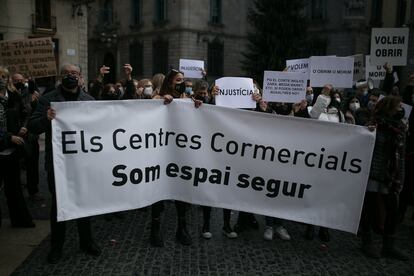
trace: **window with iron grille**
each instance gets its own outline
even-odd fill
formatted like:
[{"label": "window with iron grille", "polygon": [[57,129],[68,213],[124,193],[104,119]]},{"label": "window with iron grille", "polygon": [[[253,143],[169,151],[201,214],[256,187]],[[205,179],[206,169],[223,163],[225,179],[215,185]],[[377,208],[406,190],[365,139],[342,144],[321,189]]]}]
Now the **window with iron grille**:
[{"label": "window with iron grille", "polygon": [[162,22],[167,20],[167,0],[154,0],[154,22],[157,23]]},{"label": "window with iron grille", "polygon": [[221,24],[222,22],[222,1],[220,0],[210,0],[210,23],[215,24]]},{"label": "window with iron grille", "polygon": [[35,3],[35,12],[36,18],[35,22],[37,28],[41,28],[50,29],[51,27],[51,1],[49,0],[36,0]]},{"label": "window with iron grille", "polygon": [[131,24],[133,25],[137,25],[141,24],[142,16],[141,12],[142,10],[142,1],[140,0],[131,0],[131,13],[132,11],[131,18]]},{"label": "window with iron grille", "polygon": [[224,49],[224,45],[218,41],[214,41],[208,44],[208,73],[209,75],[219,77],[223,75],[223,67]]},{"label": "window with iron grille", "polygon": [[129,45],[129,61],[133,69],[132,74],[133,77],[135,78],[143,75],[143,44],[140,42],[134,42]]},{"label": "window with iron grille", "polygon": [[168,58],[168,41],[164,41],[161,40],[153,42],[153,55],[152,53],[153,59],[153,74],[161,73],[166,74],[167,74],[169,69]]}]

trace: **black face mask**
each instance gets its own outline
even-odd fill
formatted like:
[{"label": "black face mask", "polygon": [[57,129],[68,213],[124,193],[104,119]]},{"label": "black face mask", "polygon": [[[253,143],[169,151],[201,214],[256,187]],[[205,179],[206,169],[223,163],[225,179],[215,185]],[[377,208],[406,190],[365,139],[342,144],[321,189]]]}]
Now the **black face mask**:
[{"label": "black face mask", "polygon": [[405,110],[403,109],[399,110],[398,109],[397,113],[396,113],[391,117],[395,120],[400,120],[404,118],[405,114]]},{"label": "black face mask", "polygon": [[20,82],[17,83],[13,85],[17,88],[15,89],[22,90],[25,88],[25,87],[24,83]]},{"label": "black face mask", "polygon": [[186,87],[184,82],[183,82],[179,84],[176,84],[174,88],[175,90],[176,91],[180,93],[180,94],[185,92]]},{"label": "black face mask", "polygon": [[79,78],[72,75],[67,75],[62,78],[62,86],[67,89],[72,90],[78,87],[78,82]]}]

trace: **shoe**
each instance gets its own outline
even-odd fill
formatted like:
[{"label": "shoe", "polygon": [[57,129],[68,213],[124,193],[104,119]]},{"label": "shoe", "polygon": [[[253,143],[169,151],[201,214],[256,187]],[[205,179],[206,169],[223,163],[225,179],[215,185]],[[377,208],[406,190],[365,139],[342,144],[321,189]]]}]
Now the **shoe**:
[{"label": "shoe", "polygon": [[367,243],[369,244],[362,244],[361,251],[362,249],[362,252],[366,257],[375,259],[379,259],[380,257],[379,250],[371,243]]},{"label": "shoe", "polygon": [[209,227],[205,225],[204,227],[203,225],[202,232],[201,234],[204,239],[211,239],[212,235],[212,233],[210,231]]},{"label": "shoe", "polygon": [[32,221],[27,221],[29,222],[24,222],[12,223],[12,228],[34,228],[36,226],[34,222]]},{"label": "shoe", "polygon": [[385,235],[383,238],[383,246],[381,254],[383,257],[403,261],[408,261],[409,257],[398,249],[396,248],[395,243],[395,237],[393,236]]},{"label": "shoe", "polygon": [[270,241],[273,240],[273,227],[271,226],[266,226],[265,229],[265,231],[263,235],[264,240]]},{"label": "shoe", "polygon": [[60,248],[55,247],[55,248],[52,247],[47,257],[47,262],[51,264],[55,264],[59,262],[59,261],[62,257],[62,249]]},{"label": "shoe", "polygon": [[29,200],[34,201],[41,201],[45,200],[44,196],[40,193],[39,192],[34,194],[33,194],[29,196]]},{"label": "shoe", "polygon": [[234,226],[234,231],[239,234],[244,231],[247,230],[247,226],[246,228],[245,224],[241,223],[236,223]]},{"label": "shoe", "polygon": [[330,237],[328,229],[324,227],[320,227],[319,230],[319,234],[318,234],[321,241],[324,242],[328,242],[330,241]]},{"label": "shoe", "polygon": [[315,233],[314,228],[314,226],[312,225],[307,225],[306,230],[304,236],[305,239],[308,240],[313,240],[314,238]]},{"label": "shoe", "polygon": [[234,239],[238,237],[238,234],[234,231],[231,229],[230,225],[225,225],[225,227],[224,225],[222,229],[223,231],[223,236],[224,234],[227,238],[231,239]]},{"label": "shoe", "polygon": [[95,242],[92,241],[88,243],[80,246],[80,249],[85,253],[92,256],[96,256],[96,257],[100,256],[102,252],[100,248]]},{"label": "shoe", "polygon": [[291,240],[291,237],[288,232],[283,226],[280,226],[275,229],[275,230],[278,235],[280,239],[285,240]]},{"label": "shoe", "polygon": [[248,219],[247,224],[251,229],[258,230],[259,228],[259,224],[257,220],[256,219],[253,214],[250,214],[250,215]]}]

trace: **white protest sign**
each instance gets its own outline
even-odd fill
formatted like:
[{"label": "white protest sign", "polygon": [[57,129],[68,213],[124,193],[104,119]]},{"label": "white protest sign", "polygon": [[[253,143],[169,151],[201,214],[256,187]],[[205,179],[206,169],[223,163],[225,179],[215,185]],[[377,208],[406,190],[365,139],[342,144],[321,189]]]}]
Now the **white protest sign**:
[{"label": "white protest sign", "polygon": [[202,72],[204,69],[204,61],[200,60],[199,60],[180,59],[179,62],[179,70],[183,72],[186,79],[187,78],[194,78],[199,79],[203,78],[203,76]]},{"label": "white protest sign", "polygon": [[290,72],[297,72],[306,73],[307,80],[308,78],[309,80],[310,68],[309,63],[309,59],[295,59],[293,60],[287,60],[286,63],[287,71]]},{"label": "white protest sign", "polygon": [[[376,134],[364,127],[268,114],[214,106],[206,104],[197,109],[190,103],[175,101],[165,106],[162,100],[126,100],[128,101],[76,102],[51,103],[57,114],[52,122],[53,156],[56,185],[58,216],[59,221],[144,207],[161,200],[172,199],[200,205],[231,209],[287,219],[356,233],[370,168]],[[136,118],[147,118],[137,122]]]},{"label": "white protest sign", "polygon": [[364,69],[364,55],[362,54],[355,54],[357,55],[349,56],[354,58],[354,66],[353,77],[353,81],[356,82],[360,80],[365,78]]},{"label": "white protest sign", "polygon": [[305,73],[280,72],[274,71],[264,71],[263,90],[263,97],[264,101],[273,102],[298,103],[305,98],[306,92],[307,78],[307,74]]},{"label": "white protest sign", "polygon": [[254,91],[253,81],[251,78],[231,77],[225,77],[216,80],[215,83],[219,88],[219,92],[215,99],[215,105],[236,108],[256,108],[256,102],[252,99],[252,95]]},{"label": "white protest sign", "polygon": [[353,81],[354,59],[351,57],[338,57],[326,56],[322,57],[318,56],[311,56],[310,59],[310,85],[314,87],[322,87],[326,84],[332,84],[336,88],[351,88],[353,85]]},{"label": "white protest sign", "polygon": [[403,66],[407,65],[407,61],[409,28],[373,28],[371,36],[371,47],[370,51],[371,59],[371,64],[376,65],[383,65],[386,63],[396,66]]},{"label": "white protest sign", "polygon": [[412,106],[404,103],[401,103],[402,108],[403,108],[405,113],[404,118],[407,122],[409,118],[412,111]]},{"label": "white protest sign", "polygon": [[371,62],[370,56],[368,55],[364,58],[366,59],[365,64],[365,71],[366,75],[365,79],[367,79],[369,78],[375,81],[379,81],[384,79],[386,74],[386,70],[384,69],[382,65],[373,65]]}]

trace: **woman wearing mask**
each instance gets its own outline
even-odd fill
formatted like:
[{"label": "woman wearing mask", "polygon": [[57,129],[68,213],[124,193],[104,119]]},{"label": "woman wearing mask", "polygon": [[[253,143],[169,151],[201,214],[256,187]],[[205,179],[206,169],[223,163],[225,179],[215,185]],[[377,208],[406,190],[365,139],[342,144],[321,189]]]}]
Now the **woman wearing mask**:
[{"label": "woman wearing mask", "polygon": [[[341,110],[341,94],[337,91],[334,90],[332,84],[326,84],[323,88],[315,103],[309,113],[310,117],[314,119],[339,123],[345,123],[345,117]],[[328,229],[324,227],[320,227],[318,232],[319,237],[322,242],[328,242],[330,239],[330,237]],[[308,225],[305,234],[305,239],[310,240],[314,239],[314,225]]]},{"label": "woman wearing mask", "polygon": [[152,99],[153,95],[153,86],[151,80],[147,79],[143,79],[138,82],[138,90],[142,91],[139,93],[142,95],[142,99]]},{"label": "woman wearing mask", "polygon": [[371,230],[371,217],[369,214],[367,206],[371,206],[370,201],[379,194],[385,207],[385,218],[383,234],[382,255],[384,257],[401,260],[408,260],[407,256],[395,248],[395,240],[396,228],[398,220],[398,196],[402,188],[404,173],[404,157],[405,145],[406,125],[402,120],[404,117],[404,110],[401,106],[401,101],[399,97],[395,96],[387,96],[377,103],[373,115],[370,125],[376,126],[376,138],[371,166],[361,219],[360,225],[361,229],[362,247],[363,252],[367,257],[379,258],[379,253],[372,243]]},{"label": "woman wearing mask", "polygon": [[345,119],[346,123],[351,124],[356,124],[355,119],[357,111],[361,108],[359,100],[356,96],[351,96],[353,97],[348,98],[346,102],[345,101],[344,109]]},{"label": "woman wearing mask", "polygon": [[[164,103],[168,104],[172,102],[174,98],[182,98],[185,91],[184,75],[183,72],[173,69],[172,68],[164,80],[159,95],[164,99]],[[177,212],[178,225],[176,233],[176,237],[177,241],[184,245],[191,245],[192,241],[187,229],[186,217],[186,213],[189,207],[189,204],[181,201],[175,201],[175,204]],[[150,241],[153,246],[160,247],[164,246],[163,238],[160,229],[160,216],[164,208],[164,203],[162,201],[152,204],[152,213],[151,232]],[[202,103],[201,101],[194,99],[195,107],[199,107]]]}]

